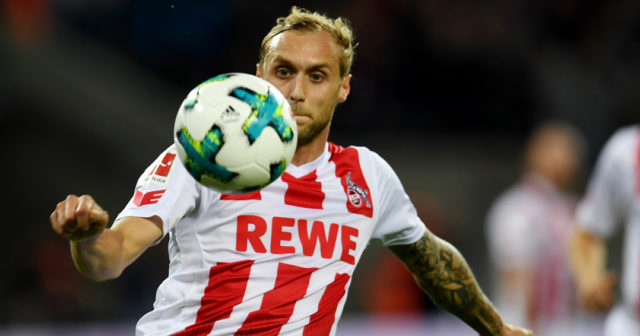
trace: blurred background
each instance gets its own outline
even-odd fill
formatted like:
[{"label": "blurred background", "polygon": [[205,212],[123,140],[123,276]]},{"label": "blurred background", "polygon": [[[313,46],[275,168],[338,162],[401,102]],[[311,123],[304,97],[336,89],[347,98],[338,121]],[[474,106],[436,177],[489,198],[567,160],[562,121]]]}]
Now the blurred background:
[{"label": "blurred background", "polygon": [[[180,103],[190,89],[211,76],[229,71],[254,73],[260,42],[277,17],[288,14],[290,1],[227,0],[0,0],[0,119],[6,130],[0,136],[5,146],[2,165],[2,214],[5,229],[0,247],[3,258],[0,285],[0,334],[71,334],[81,328],[79,334],[132,334],[134,322],[151,308],[157,286],[167,274],[166,240],[148,251],[116,280],[96,284],[83,278],[73,267],[66,242],[51,231],[48,216],[67,193],[91,194],[114,218],[131,196],[139,174],[172,142],[173,119]],[[519,178],[525,141],[536,125],[550,119],[567,122],[583,133],[586,151],[583,168],[571,192],[580,195],[604,140],[617,128],[640,120],[640,2],[629,0],[543,0],[539,1],[363,0],[341,1],[297,1],[300,7],[350,19],[359,43],[353,68],[352,91],[348,101],[337,108],[330,140],[342,145],[364,145],[378,152],[394,167],[428,227],[457,246],[466,257],[483,288],[491,295],[492,279],[484,231],[486,213],[496,196]],[[401,326],[432,331],[431,335],[472,333],[464,325],[436,310],[425,295],[414,292],[411,280],[399,272],[380,272],[381,267],[398,267],[382,248],[369,248],[353,280],[339,336],[367,325],[371,334],[383,331],[370,321],[384,321],[387,315],[413,319]],[[381,274],[389,274],[387,282],[370,281]]]}]

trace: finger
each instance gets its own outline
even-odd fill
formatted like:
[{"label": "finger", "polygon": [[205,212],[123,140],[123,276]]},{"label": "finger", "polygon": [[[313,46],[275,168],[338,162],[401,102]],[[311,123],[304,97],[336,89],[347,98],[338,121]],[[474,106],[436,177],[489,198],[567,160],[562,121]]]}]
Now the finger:
[{"label": "finger", "polygon": [[587,292],[583,293],[583,305],[587,310],[594,311],[598,311],[599,309],[599,304],[598,291],[597,291],[592,290]]},{"label": "finger", "polygon": [[609,297],[604,295],[599,296],[595,302],[594,300],[594,310],[598,312],[601,312],[606,310],[610,307],[613,300]]},{"label": "finger", "polygon": [[102,209],[99,205],[95,204],[90,214],[90,215],[89,219],[92,225],[95,225],[101,228],[104,228],[108,223],[108,213]]},{"label": "finger", "polygon": [[68,225],[70,220],[68,215],[67,214],[67,209],[69,205],[67,200],[65,198],[65,201],[61,202],[59,211],[58,212],[58,222],[59,230],[61,235],[65,235],[67,231],[69,229]]},{"label": "finger", "polygon": [[609,309],[613,304],[615,300],[615,296],[613,290],[609,288],[604,292],[603,293],[600,302],[600,309],[604,311],[605,310]]},{"label": "finger", "polygon": [[604,299],[603,293],[598,289],[594,289],[589,293],[588,294],[585,300],[585,306],[590,310],[596,311],[600,311],[601,310],[603,305],[602,303]]},{"label": "finger", "polygon": [[617,275],[613,272],[608,272],[604,277],[601,283],[600,291],[601,295],[600,299],[601,309],[606,309],[610,308],[613,304],[615,300],[615,287],[617,283]]},{"label": "finger", "polygon": [[75,212],[76,220],[78,228],[85,231],[89,229],[90,223],[90,215],[95,205],[95,203],[91,197],[87,195],[83,195],[78,199],[78,203]]},{"label": "finger", "polygon": [[61,222],[63,231],[67,233],[75,231],[76,227],[77,227],[75,211],[77,206],[78,198],[74,195],[69,195],[63,203],[64,205],[63,214]]},{"label": "finger", "polygon": [[613,304],[614,298],[612,289],[609,287],[599,287],[591,292],[586,301],[585,299],[585,304],[586,308],[596,311],[602,311],[607,309]]},{"label": "finger", "polygon": [[58,234],[62,234],[63,232],[62,228],[64,212],[64,206],[63,202],[59,202],[56,206],[55,210],[54,210],[50,216],[50,220],[53,230]]}]

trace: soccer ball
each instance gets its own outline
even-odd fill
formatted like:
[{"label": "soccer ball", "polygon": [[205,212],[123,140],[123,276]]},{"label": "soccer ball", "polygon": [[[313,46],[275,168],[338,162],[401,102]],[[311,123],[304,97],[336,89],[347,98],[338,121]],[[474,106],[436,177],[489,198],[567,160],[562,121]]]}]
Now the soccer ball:
[{"label": "soccer ball", "polygon": [[277,179],[284,171],[294,154],[297,143],[297,125],[289,104],[286,99],[273,85],[262,79],[252,75],[241,73],[230,73],[217,76],[205,81],[192,90],[181,104],[176,117],[174,129],[174,140],[179,158],[191,175],[201,184],[223,193],[238,194],[256,191]]}]

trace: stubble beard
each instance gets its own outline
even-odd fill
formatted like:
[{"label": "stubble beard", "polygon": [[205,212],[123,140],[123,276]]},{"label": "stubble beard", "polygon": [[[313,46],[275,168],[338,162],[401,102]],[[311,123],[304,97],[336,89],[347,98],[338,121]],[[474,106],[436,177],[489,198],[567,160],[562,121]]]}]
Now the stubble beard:
[{"label": "stubble beard", "polygon": [[[302,127],[298,126],[298,135],[297,146],[302,146],[306,145],[310,143],[330,124],[332,117],[333,113],[329,113],[328,118],[316,119],[312,119]],[[294,107],[294,114],[296,110]]]}]

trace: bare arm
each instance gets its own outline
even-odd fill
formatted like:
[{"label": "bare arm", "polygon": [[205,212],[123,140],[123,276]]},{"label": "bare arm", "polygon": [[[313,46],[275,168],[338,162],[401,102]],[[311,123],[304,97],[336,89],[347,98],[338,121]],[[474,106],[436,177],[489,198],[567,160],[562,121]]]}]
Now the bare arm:
[{"label": "bare arm", "polygon": [[129,217],[116,221],[110,229],[106,228],[108,221],[108,214],[88,195],[81,196],[69,195],[64,201],[59,203],[50,218],[51,224],[55,232],[69,240],[72,257],[77,268],[82,274],[95,281],[101,281],[118,277],[126,267],[136,259],[156,240],[162,236],[161,221],[156,217],[149,218]]},{"label": "bare arm", "polygon": [[428,231],[415,243],[408,245],[391,246],[391,250],[402,260],[413,274],[421,288],[425,291],[438,306],[454,314],[464,321],[481,335],[531,335],[530,331],[511,326],[504,323],[494,307],[479,287],[468,265],[460,253],[450,244],[437,237]]},{"label": "bare arm", "polygon": [[614,289],[617,279],[614,273],[606,270],[606,246],[603,240],[581,229],[576,225],[569,244],[569,254],[571,267],[577,287],[583,303],[586,308],[597,311],[607,309],[611,307],[615,300]]}]

